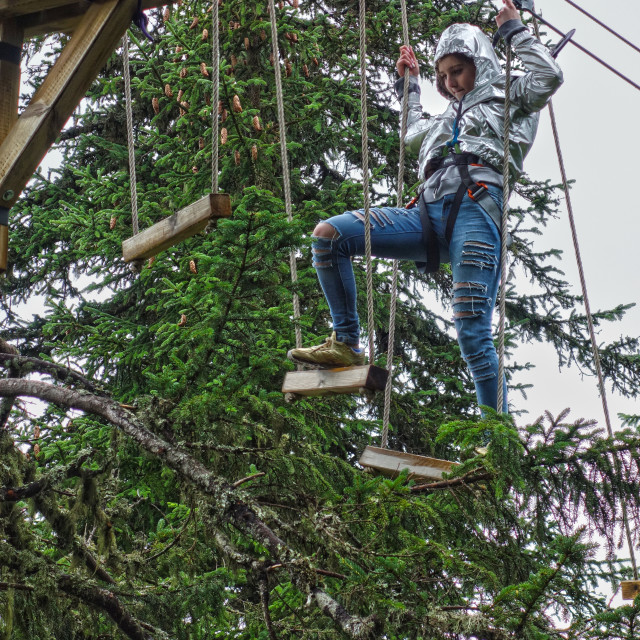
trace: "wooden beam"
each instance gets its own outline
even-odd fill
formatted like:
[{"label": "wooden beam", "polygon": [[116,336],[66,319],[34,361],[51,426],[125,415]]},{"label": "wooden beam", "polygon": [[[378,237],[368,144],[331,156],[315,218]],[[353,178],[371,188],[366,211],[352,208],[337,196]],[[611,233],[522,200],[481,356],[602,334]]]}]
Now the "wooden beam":
[{"label": "wooden beam", "polygon": [[395,477],[405,469],[409,469],[409,478],[422,479],[430,479],[437,480],[442,478],[444,473],[449,473],[455,464],[449,461],[379,448],[377,447],[367,446],[363,452],[359,462],[363,467],[374,469],[386,476]]},{"label": "wooden beam", "polygon": [[[7,137],[18,118],[18,106],[20,86],[20,53],[23,42],[23,28],[14,20],[6,20],[0,23],[0,44],[4,51],[4,59],[0,59],[0,107],[0,143]],[[8,265],[8,214],[9,204],[0,198],[0,273],[4,273]]]},{"label": "wooden beam", "polygon": [[127,29],[136,8],[136,0],[107,0],[103,2],[91,3],[74,34],[62,52],[45,80],[0,146],[0,199],[8,206],[12,206],[51,145],[59,135],[65,124]]},{"label": "wooden beam", "polygon": [[[0,0],[0,20],[25,16],[33,14],[37,14],[52,9],[59,9],[63,8],[66,10],[73,5],[84,5],[86,10],[91,3],[90,0]],[[177,0],[161,1],[163,0],[143,0],[142,6],[144,10],[168,4],[171,4]]]},{"label": "wooden beam", "polygon": [[72,4],[61,8],[45,10],[32,14],[24,16],[20,18],[20,23],[24,27],[26,39],[42,35],[46,35],[52,33],[73,33],[77,27],[83,15],[86,13],[89,3],[85,1]]},{"label": "wooden beam", "polygon": [[282,388],[282,393],[304,396],[319,396],[333,394],[356,394],[362,389],[373,391],[384,391],[389,371],[373,365],[327,369],[293,371],[287,372]]},{"label": "wooden beam", "polygon": [[621,581],[622,598],[626,600],[635,600],[636,596],[640,595],[640,581],[635,580],[631,581]]},{"label": "wooden beam", "polygon": [[128,239],[123,242],[123,257],[126,262],[149,258],[189,237],[194,235],[204,230],[211,219],[231,217],[230,195],[226,194],[210,194]]}]

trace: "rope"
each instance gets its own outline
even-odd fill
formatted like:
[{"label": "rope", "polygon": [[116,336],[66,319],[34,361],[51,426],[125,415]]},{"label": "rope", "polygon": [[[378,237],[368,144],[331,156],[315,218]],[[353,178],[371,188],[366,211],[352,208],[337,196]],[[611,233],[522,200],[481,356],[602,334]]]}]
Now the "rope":
[{"label": "rope", "polygon": [[360,0],[359,7],[360,65],[361,102],[362,161],[364,206],[365,216],[365,246],[367,293],[367,317],[369,348],[369,362],[373,363],[375,358],[374,339],[375,334],[374,321],[373,294],[373,274],[371,250],[371,223],[369,181],[368,121],[367,103],[366,46],[366,0]]},{"label": "rope", "polygon": [[137,235],[139,231],[138,214],[137,187],[135,152],[133,126],[132,103],[128,35],[126,32],[123,38],[123,71],[125,87],[126,120],[127,128],[127,137],[130,183],[130,190],[132,219],[133,235]]},{"label": "rope", "polygon": [[[556,119],[552,101],[549,101],[549,110],[554,138],[562,180],[574,248],[589,331],[592,350],[598,380],[598,384],[603,408],[608,435],[613,440],[614,434],[611,423],[606,391],[594,326],[589,300],[577,233],[567,177],[559,137]],[[633,569],[634,579],[638,581],[638,570],[632,540],[631,530],[629,525],[626,504],[621,502],[623,521]],[[621,475],[620,459],[614,452],[616,472]],[[535,17],[533,21],[536,36],[540,41],[540,36],[538,23]]]},{"label": "rope", "polygon": [[511,76],[511,46],[507,42],[506,51],[505,97],[503,133],[503,201],[501,223],[500,287],[499,300],[499,323],[498,332],[499,338],[498,355],[499,361],[497,399],[497,411],[501,414],[504,402],[504,384],[505,368],[504,364],[505,352],[505,327],[506,305],[507,261],[508,218],[509,210],[508,203],[510,194],[509,185],[510,138],[511,118],[510,113],[511,103],[510,98]]},{"label": "rope", "polygon": [[213,0],[212,5],[212,78],[213,84],[212,107],[212,193],[218,193],[219,167],[219,117],[218,110],[220,89],[219,84],[219,8],[217,0]]},{"label": "rope", "polygon": [[[387,361],[386,367],[388,371],[388,376],[385,388],[383,419],[383,427],[381,439],[382,448],[387,448],[388,444],[389,421],[390,413],[391,395],[393,383],[393,365],[397,300],[398,268],[398,260],[393,260],[389,326]],[[403,207],[403,196],[405,161],[405,139],[407,130],[410,69],[405,68],[403,101],[402,106],[400,138],[400,149],[398,165],[397,192],[397,208]],[[401,0],[401,9],[403,40],[404,45],[409,46],[409,30],[406,0]]]},{"label": "rope", "polygon": [[[635,88],[640,90],[640,85],[638,84],[609,64],[585,47],[577,42],[574,38],[571,38],[570,43],[584,53]],[[554,26],[545,21],[544,24],[563,38],[565,34]],[[542,16],[534,16],[540,20]]]},{"label": "rope", "polygon": [[571,0],[564,0],[569,4],[585,15],[616,37],[639,53],[640,53],[640,48],[624,37],[590,13]]},{"label": "rope", "polygon": [[[292,208],[292,199],[288,156],[286,138],[286,128],[281,71],[279,62],[280,58],[278,40],[275,6],[274,0],[269,0],[269,7],[272,41],[272,49],[276,90],[278,118],[280,136],[281,158],[283,173],[283,185],[285,201],[285,209],[289,223],[293,221]],[[300,323],[300,303],[298,294],[294,292],[293,297],[293,308],[296,348],[300,348],[302,344],[302,337]],[[290,253],[290,262],[291,280],[294,288],[298,280],[296,257],[295,251],[292,249]]]}]

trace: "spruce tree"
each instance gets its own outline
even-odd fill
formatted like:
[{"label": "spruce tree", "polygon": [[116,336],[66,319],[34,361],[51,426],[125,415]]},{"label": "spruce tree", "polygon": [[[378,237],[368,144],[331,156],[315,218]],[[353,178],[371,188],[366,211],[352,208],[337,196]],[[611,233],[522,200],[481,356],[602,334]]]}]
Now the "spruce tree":
[{"label": "spruce tree", "polygon": [[[144,229],[210,191],[212,121],[217,113],[221,130],[220,188],[232,197],[233,217],[146,262],[138,274],[121,260],[121,242],[132,234],[121,56],[115,53],[55,145],[62,158],[59,168],[38,172],[11,214],[11,270],[2,282],[0,361],[7,375],[0,382],[0,626],[5,638],[97,640],[106,637],[202,639],[317,638],[462,639],[635,638],[638,606],[609,607],[605,593],[631,572],[621,549],[623,504],[637,544],[639,419],[631,415],[612,440],[597,425],[566,413],[521,425],[508,416],[479,417],[471,379],[450,330],[450,272],[423,277],[409,264],[401,265],[389,447],[459,462],[444,481],[420,484],[404,475],[391,480],[361,471],[356,462],[365,444],[378,444],[382,401],[340,396],[285,402],[280,389],[293,339],[292,294],[301,296],[303,341],[309,345],[326,337],[330,319],[309,258],[309,232],[319,220],[362,206],[357,2],[349,0],[293,0],[277,3],[279,60],[272,59],[268,3],[220,1],[221,104],[212,104],[211,0],[192,0],[151,12],[155,44],[145,42],[131,29],[131,59],[140,225]],[[553,343],[561,362],[593,369],[585,316],[556,264],[557,252],[540,253],[533,242],[558,205],[558,186],[525,178],[515,188],[512,262],[534,281],[539,292],[525,297],[508,290],[509,346],[531,339]],[[369,127],[374,205],[393,204],[397,171],[399,107],[389,83],[401,37],[399,1],[368,0]],[[496,26],[491,2],[409,2],[411,39],[426,77],[433,78],[433,52],[441,31],[453,22],[474,22],[489,32]],[[637,338],[629,337],[601,348],[607,382],[625,396],[636,397],[640,375]],[[281,64],[295,215],[292,224],[285,219],[273,64]],[[388,342],[389,264],[375,263],[375,331],[380,355]],[[65,37],[31,42],[24,52],[28,84],[38,86]],[[28,319],[19,305],[40,296],[43,310]],[[626,306],[596,313],[596,323],[618,319]],[[298,250],[298,283],[290,284],[290,248]],[[444,313],[424,305],[427,290],[444,303]],[[414,158],[409,158],[407,185],[418,183]],[[361,310],[365,308],[363,268],[357,269]],[[486,456],[476,451],[489,434],[491,445]]]}]

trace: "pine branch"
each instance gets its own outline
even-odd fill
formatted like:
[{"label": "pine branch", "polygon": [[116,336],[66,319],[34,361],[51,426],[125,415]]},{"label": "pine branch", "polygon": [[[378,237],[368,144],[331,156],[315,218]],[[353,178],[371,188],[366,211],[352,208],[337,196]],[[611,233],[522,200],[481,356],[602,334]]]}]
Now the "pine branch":
[{"label": "pine branch", "polygon": [[379,626],[379,621],[373,617],[362,619],[351,615],[340,604],[319,588],[310,583],[305,570],[307,562],[273,532],[247,505],[242,503],[231,485],[208,471],[203,465],[188,454],[152,433],[132,415],[111,399],[96,396],[87,392],[70,390],[33,380],[12,379],[0,381],[0,396],[25,396],[35,397],[63,408],[79,410],[101,416],[123,431],[149,453],[157,457],[182,477],[219,504],[229,505],[226,515],[237,528],[249,534],[269,550],[276,562],[285,559],[292,581],[304,593],[311,593],[316,603],[324,614],[331,618],[348,635],[355,640],[370,637]]}]

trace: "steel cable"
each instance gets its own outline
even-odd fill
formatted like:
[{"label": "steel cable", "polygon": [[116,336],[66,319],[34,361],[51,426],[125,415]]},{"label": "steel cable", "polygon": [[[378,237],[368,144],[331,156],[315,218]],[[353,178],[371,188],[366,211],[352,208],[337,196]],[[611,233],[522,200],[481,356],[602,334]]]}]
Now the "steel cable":
[{"label": "steel cable", "polygon": [[588,17],[613,35],[632,48],[640,54],[640,48],[627,39],[610,27],[604,23],[587,11],[571,0],[564,0],[569,4]]}]

